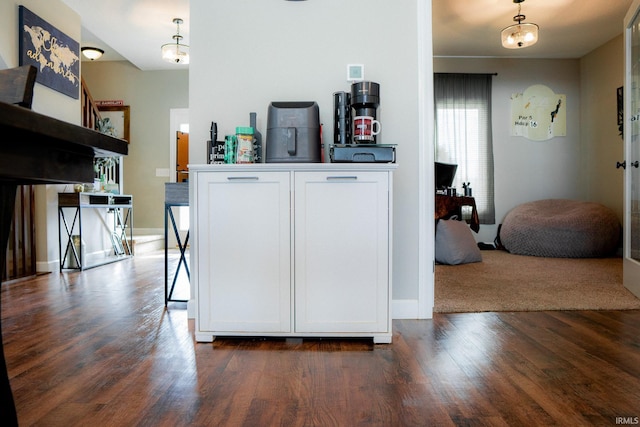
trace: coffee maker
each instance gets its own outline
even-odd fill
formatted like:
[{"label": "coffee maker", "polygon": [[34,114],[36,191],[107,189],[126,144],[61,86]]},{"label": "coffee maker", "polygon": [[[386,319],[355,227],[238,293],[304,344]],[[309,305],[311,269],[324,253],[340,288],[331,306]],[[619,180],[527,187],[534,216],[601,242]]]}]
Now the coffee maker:
[{"label": "coffee maker", "polygon": [[358,117],[371,117],[377,124],[379,129],[379,122],[377,122],[377,110],[380,101],[379,94],[379,84],[374,82],[367,81],[357,82],[352,84],[350,92],[334,92],[334,144],[347,144],[358,143],[375,144],[377,135],[379,130],[374,134],[370,134],[367,138],[363,137],[359,134],[357,126],[353,120]]},{"label": "coffee maker", "polygon": [[377,119],[377,110],[380,104],[380,87],[378,83],[366,81],[352,83],[350,92],[334,92],[334,144],[330,146],[330,162],[373,163],[395,163],[395,144],[386,145],[378,144],[377,136],[380,132],[380,123]]},{"label": "coffee maker", "polygon": [[[371,117],[373,122],[377,122],[377,111],[380,101],[379,95],[380,91],[379,84],[371,81],[360,81],[352,84],[350,100],[353,113],[354,120],[358,117]],[[353,139],[355,143],[360,143],[375,144],[377,132],[370,132],[366,135],[359,134],[357,128],[358,124],[354,122],[354,127],[352,130]]]}]

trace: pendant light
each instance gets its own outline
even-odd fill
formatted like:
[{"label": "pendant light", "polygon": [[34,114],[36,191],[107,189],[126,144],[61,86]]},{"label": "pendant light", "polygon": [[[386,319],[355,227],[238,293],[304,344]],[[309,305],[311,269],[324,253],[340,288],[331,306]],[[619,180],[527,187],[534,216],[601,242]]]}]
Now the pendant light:
[{"label": "pendant light", "polygon": [[81,50],[82,54],[88,59],[93,60],[91,61],[98,59],[104,54],[104,50],[101,49],[96,47],[82,47]]},{"label": "pendant light", "polygon": [[538,40],[538,32],[539,28],[536,24],[530,23],[522,23],[526,17],[521,14],[521,4],[526,0],[513,0],[513,2],[518,4],[518,14],[512,18],[517,23],[504,28],[501,33],[502,46],[509,49],[516,49],[523,48],[534,45]]},{"label": "pendant light", "polygon": [[165,61],[177,64],[189,64],[189,46],[181,43],[182,37],[180,34],[180,26],[183,22],[183,20],[179,18],[174,18],[172,22],[177,25],[177,32],[172,37],[175,42],[165,44],[161,46],[162,57]]}]

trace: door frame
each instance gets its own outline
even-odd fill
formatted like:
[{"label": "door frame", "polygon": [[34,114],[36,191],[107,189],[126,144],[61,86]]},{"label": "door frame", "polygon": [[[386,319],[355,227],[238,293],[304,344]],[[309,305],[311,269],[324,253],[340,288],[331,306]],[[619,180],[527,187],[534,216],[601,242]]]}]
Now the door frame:
[{"label": "door frame", "polygon": [[429,319],[433,317],[433,310],[435,303],[434,289],[435,285],[435,222],[433,221],[435,208],[434,150],[435,144],[433,136],[434,122],[433,79],[432,14],[432,0],[417,0],[418,60],[418,171],[418,288],[417,301],[418,305],[416,314],[418,319]]},{"label": "door frame", "polygon": [[632,158],[633,153],[631,149],[632,122],[631,117],[636,114],[631,115],[632,62],[630,56],[632,50],[631,31],[631,26],[633,22],[638,16],[640,12],[640,0],[634,0],[627,12],[624,21],[624,43],[625,49],[624,53],[625,63],[624,94],[624,109],[625,113],[624,122],[624,156],[627,166],[624,170],[624,223],[623,230],[624,234],[623,243],[623,280],[624,286],[637,296],[640,297],[640,263],[631,257],[631,231],[632,193],[631,188],[633,168],[630,163],[639,160],[638,158]]},{"label": "door frame", "polygon": [[[169,153],[168,182],[174,183],[177,181],[176,176],[177,148],[177,132],[182,130],[180,125],[189,123],[189,108],[172,108],[170,111],[169,148]],[[188,222],[189,216],[188,211],[188,207],[173,207],[176,222],[180,230],[181,239],[184,241],[187,232],[180,225],[184,223],[183,216]],[[176,247],[177,241],[172,232],[168,234],[169,238],[168,247]]]},{"label": "door frame", "polygon": [[181,124],[189,124],[189,108],[175,108],[170,110],[170,119],[169,142],[169,182],[176,182],[176,153],[177,145],[176,136],[178,131],[181,131]]}]

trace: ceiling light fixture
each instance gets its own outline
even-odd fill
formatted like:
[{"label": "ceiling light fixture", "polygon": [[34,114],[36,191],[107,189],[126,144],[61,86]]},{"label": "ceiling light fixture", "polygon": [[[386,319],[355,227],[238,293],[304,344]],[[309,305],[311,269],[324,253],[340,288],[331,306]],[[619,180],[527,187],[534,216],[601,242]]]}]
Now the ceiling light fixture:
[{"label": "ceiling light fixture", "polygon": [[183,22],[183,20],[179,18],[175,18],[171,21],[177,25],[177,33],[172,36],[175,42],[162,45],[161,49],[162,57],[165,61],[177,64],[189,64],[189,46],[180,43],[183,37],[180,34],[180,26]]},{"label": "ceiling light fixture", "polygon": [[98,59],[104,54],[104,50],[94,47],[82,47],[81,50],[82,54],[88,59],[93,60],[91,61]]},{"label": "ceiling light fixture", "polygon": [[538,40],[538,32],[539,28],[536,24],[530,23],[521,23],[526,17],[521,14],[521,3],[526,0],[513,0],[513,2],[518,4],[518,14],[512,18],[517,24],[510,25],[502,30],[501,34],[502,44],[504,48],[515,49],[523,48],[534,45]]}]

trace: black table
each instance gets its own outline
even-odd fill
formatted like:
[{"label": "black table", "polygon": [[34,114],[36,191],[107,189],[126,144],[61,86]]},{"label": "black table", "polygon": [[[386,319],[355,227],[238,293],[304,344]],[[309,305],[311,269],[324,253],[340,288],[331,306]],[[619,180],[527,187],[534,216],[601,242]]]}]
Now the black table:
[{"label": "black table", "polygon": [[[181,241],[180,235],[173,213],[172,207],[189,206],[189,187],[187,182],[180,183],[165,183],[165,205],[164,228],[165,254],[165,306],[170,302],[189,302],[186,300],[173,298],[173,294],[181,267],[184,266],[188,278],[190,279],[190,275],[189,266],[186,259],[185,253],[188,246],[189,236],[188,230],[184,242]],[[177,241],[180,256],[178,264],[173,274],[171,286],[169,286],[168,247],[168,222],[169,218],[171,222],[174,235]]]},{"label": "black table", "polygon": [[[17,186],[24,184],[59,184],[93,182],[94,177],[93,160],[95,156],[119,156],[128,154],[128,142],[89,129],[49,117],[15,105],[0,102],[0,240],[2,265],[6,265],[6,251],[13,213]],[[2,342],[0,338],[0,400],[2,407],[2,418],[5,425],[17,425],[17,416],[10,386]]]},{"label": "black table", "polygon": [[435,205],[435,220],[442,219],[447,219],[456,214],[461,220],[462,216],[461,208],[464,206],[469,206],[472,208],[471,217],[468,222],[471,229],[477,233],[479,231],[480,225],[479,218],[474,197],[467,196],[451,196],[436,194]]}]

